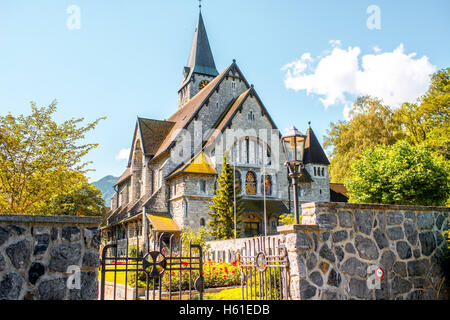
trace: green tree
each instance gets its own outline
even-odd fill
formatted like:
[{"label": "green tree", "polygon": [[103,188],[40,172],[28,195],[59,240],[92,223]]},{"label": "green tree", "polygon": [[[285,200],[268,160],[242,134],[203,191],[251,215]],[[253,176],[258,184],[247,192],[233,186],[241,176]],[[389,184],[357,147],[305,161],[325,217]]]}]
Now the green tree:
[{"label": "green tree", "polygon": [[49,199],[47,201],[46,205],[40,208],[41,214],[62,215],[87,216],[101,216],[103,212],[103,208],[106,202],[103,200],[101,191],[93,185],[89,184],[86,177],[80,174],[76,185],[73,185],[71,190],[65,193],[60,193],[56,194]]},{"label": "green tree", "polygon": [[[200,228],[197,232],[193,230],[193,229],[189,227],[184,227],[181,234],[182,242],[185,244],[200,245],[202,247],[202,251],[205,252],[209,250],[210,246],[206,243],[208,240],[208,234],[207,230],[203,227]],[[184,251],[189,252],[189,247],[186,245],[183,248]]]},{"label": "green tree", "polygon": [[428,148],[422,145],[412,146],[403,140],[391,146],[380,146],[364,150],[360,159],[356,160],[352,163],[350,176],[346,181],[346,186],[349,192],[351,202],[422,205],[444,205],[449,196],[450,186],[449,167],[443,158],[432,154]]},{"label": "green tree", "polygon": [[331,151],[330,170],[330,182],[339,183],[343,183],[349,174],[351,161],[359,158],[363,149],[379,145],[389,145],[393,144],[403,136],[400,130],[400,124],[394,119],[392,110],[387,106],[383,105],[379,99],[367,96],[358,97],[350,112],[351,119],[347,121],[339,121],[331,124],[324,141],[324,147]]},{"label": "green tree", "polygon": [[[89,163],[81,160],[91,149],[95,148],[98,144],[80,144],[87,132],[95,128],[101,118],[84,126],[80,124],[84,119],[70,119],[59,124],[52,120],[52,116],[56,111],[56,100],[47,107],[36,107],[35,103],[31,101],[31,114],[26,116],[22,115],[15,117],[10,114],[0,117],[0,212],[8,214],[48,214],[48,212],[71,212],[71,210],[66,211],[59,208],[48,208],[55,201],[62,205],[65,194],[71,194],[74,200],[78,188],[81,198],[86,192],[96,197],[96,192],[92,189],[82,185],[87,181],[84,175],[87,171],[86,167]],[[91,213],[98,209],[93,209]]]},{"label": "green tree", "polygon": [[[234,201],[233,168],[227,161],[225,153],[223,158],[222,169],[221,173],[218,178],[218,186],[212,199],[212,205],[209,206],[210,210],[207,214],[212,218],[208,221],[208,225],[212,228],[207,232],[217,240],[234,238]],[[236,236],[239,237],[241,233],[240,225],[241,223],[241,217],[243,209],[241,196],[239,196],[239,188],[236,191]]]},{"label": "green tree", "polygon": [[425,95],[419,98],[417,103],[404,103],[395,113],[394,118],[403,125],[402,127],[406,134],[406,140],[412,144],[419,144],[424,143],[431,148],[434,152],[444,156],[448,160],[450,160],[450,68],[446,68],[438,71],[432,75],[429,88]]}]

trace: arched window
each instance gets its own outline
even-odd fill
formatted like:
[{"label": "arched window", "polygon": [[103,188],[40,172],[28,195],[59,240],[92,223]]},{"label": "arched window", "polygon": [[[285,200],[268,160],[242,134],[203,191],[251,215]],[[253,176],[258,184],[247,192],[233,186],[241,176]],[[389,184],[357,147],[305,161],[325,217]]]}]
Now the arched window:
[{"label": "arched window", "polygon": [[205,226],[205,220],[206,219],[202,218],[200,220],[200,226],[203,227]]},{"label": "arched window", "polygon": [[241,192],[242,188],[242,184],[241,175],[240,171],[236,170],[235,173],[235,184],[236,194],[239,194]]},{"label": "arched window", "polygon": [[246,173],[246,187],[245,185],[246,194],[253,195],[257,194],[256,193],[256,176],[254,172],[250,171]]},{"label": "arched window", "polygon": [[272,179],[271,175],[261,175],[261,193],[265,194],[264,193],[264,190],[266,195],[271,195],[272,193]]},{"label": "arched window", "polygon": [[321,171],[321,175],[324,176],[324,168],[322,167]]},{"label": "arched window", "polygon": [[206,193],[206,182],[205,180],[200,180],[199,183],[200,194],[201,193],[203,194]]}]

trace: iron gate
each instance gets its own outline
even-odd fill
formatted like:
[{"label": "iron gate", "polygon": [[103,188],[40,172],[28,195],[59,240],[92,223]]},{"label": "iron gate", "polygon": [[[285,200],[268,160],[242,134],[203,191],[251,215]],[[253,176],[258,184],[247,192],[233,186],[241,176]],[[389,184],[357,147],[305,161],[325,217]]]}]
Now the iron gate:
[{"label": "iron gate", "polygon": [[241,294],[243,300],[287,300],[289,297],[289,284],[288,261],[286,248],[281,244],[280,239],[265,237],[259,237],[247,240],[242,248],[238,253],[240,261],[241,281]]},{"label": "iron gate", "polygon": [[[132,256],[129,253],[128,237],[126,241],[126,256],[118,256],[118,243],[107,244],[102,250],[101,263],[101,277],[100,300],[116,300],[121,299],[128,300],[131,294],[133,299],[157,300],[188,299],[203,299],[204,283],[202,271],[202,247],[189,242],[189,246],[183,251],[183,245],[182,240],[174,241],[174,234],[170,235],[168,245],[164,240],[165,234],[161,233],[158,239],[158,246],[155,240],[153,250],[148,249],[146,253],[139,256],[139,240],[136,244],[136,254]],[[133,284],[131,293],[129,284],[130,276]],[[114,275],[109,276],[107,282],[106,277],[110,274]],[[108,288],[109,294],[105,294]],[[122,281],[118,282],[119,276]]]}]

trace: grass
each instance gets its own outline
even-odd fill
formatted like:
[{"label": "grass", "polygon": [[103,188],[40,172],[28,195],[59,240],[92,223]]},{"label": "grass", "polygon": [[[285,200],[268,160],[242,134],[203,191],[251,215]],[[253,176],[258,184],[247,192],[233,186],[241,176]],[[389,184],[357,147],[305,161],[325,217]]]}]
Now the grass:
[{"label": "grass", "polygon": [[[123,265],[119,265],[118,263],[117,267],[116,278],[116,283],[121,284],[125,284],[125,276],[126,272],[125,271],[126,267]],[[106,271],[105,274],[105,281],[110,282],[114,282],[114,273],[113,271]],[[127,279],[131,279],[130,278],[135,276],[136,272],[134,271],[129,271],[128,274]],[[116,266],[106,266],[106,270],[114,270]],[[128,269],[133,269],[136,267],[129,265],[128,264]],[[101,280],[101,270],[100,268],[98,279]]]},{"label": "grass", "polygon": [[222,291],[211,293],[205,293],[204,296],[204,300],[241,300],[241,288],[239,287],[235,287],[235,288],[220,290]]}]

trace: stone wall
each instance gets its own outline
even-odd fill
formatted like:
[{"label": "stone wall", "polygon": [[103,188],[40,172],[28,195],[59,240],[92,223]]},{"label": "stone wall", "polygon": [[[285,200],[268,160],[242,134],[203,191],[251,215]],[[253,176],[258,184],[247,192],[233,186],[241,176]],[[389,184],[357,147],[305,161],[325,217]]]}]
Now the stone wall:
[{"label": "stone wall", "polygon": [[[283,226],[277,229],[281,233],[288,252],[290,279],[290,291],[292,299],[387,299],[391,300],[404,299],[448,299],[448,290],[445,286],[442,259],[448,246],[441,232],[448,229],[450,207],[428,207],[314,202],[302,205],[302,225]],[[379,266],[385,273],[380,281],[375,275],[375,270]]]},{"label": "stone wall", "polygon": [[[0,215],[0,299],[15,300],[93,300],[98,298],[98,278],[100,233],[99,228],[102,218],[93,217],[15,215]],[[80,272],[75,274],[71,273],[69,266],[79,267]],[[68,284],[68,278],[73,279],[79,278],[80,287],[77,286],[77,281]]]}]

